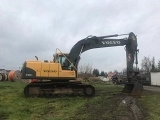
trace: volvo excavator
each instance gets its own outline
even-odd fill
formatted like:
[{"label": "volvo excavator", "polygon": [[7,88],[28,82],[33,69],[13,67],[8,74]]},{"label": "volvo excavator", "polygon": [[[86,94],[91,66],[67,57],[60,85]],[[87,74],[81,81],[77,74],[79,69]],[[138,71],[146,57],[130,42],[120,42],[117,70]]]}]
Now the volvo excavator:
[{"label": "volvo excavator", "polygon": [[[122,92],[122,93],[126,94],[135,95],[140,95],[142,92],[143,88],[142,84],[138,81],[137,76],[138,72],[133,69],[133,67],[134,63],[138,64],[137,55],[138,50],[137,47],[137,40],[136,36],[132,31],[131,33],[118,35],[119,34],[98,37],[96,36],[89,36],[77,42],[71,49],[69,54],[65,53],[62,53],[58,48],[57,50],[52,61],[39,61],[37,57],[36,56],[37,60],[35,60],[25,61],[22,68],[22,79],[36,79],[39,81],[29,83],[24,89],[24,95],[27,96],[46,96],[64,94],[70,95],[71,94],[82,95],[90,97],[95,95],[95,89],[93,85],[83,83],[77,80],[78,76],[78,64],[80,60],[80,55],[84,52],[91,49],[97,48],[108,47],[121,46],[125,46],[126,55],[127,69],[127,78],[128,82],[126,83]],[[122,36],[124,35],[128,35],[128,37],[127,38],[115,39],[115,37]]]}]

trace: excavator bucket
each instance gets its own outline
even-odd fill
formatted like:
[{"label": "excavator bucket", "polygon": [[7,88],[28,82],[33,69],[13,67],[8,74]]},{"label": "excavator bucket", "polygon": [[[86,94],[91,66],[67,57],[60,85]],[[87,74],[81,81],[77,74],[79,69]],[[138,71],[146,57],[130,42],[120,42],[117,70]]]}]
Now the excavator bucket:
[{"label": "excavator bucket", "polygon": [[128,83],[130,82],[126,83],[123,90],[122,89],[122,93],[135,96],[140,96],[142,94],[143,90],[143,85],[137,82],[133,83]]}]

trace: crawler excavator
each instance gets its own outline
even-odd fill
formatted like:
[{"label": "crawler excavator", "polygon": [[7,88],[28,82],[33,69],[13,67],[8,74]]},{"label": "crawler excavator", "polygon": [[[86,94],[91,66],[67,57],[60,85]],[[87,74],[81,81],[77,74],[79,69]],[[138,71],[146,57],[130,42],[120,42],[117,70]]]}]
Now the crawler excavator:
[{"label": "crawler excavator", "polygon": [[[80,58],[81,53],[82,53],[88,50],[96,48],[108,47],[121,46],[125,46],[126,53],[127,69],[127,76],[128,82],[126,83],[122,93],[134,95],[139,95],[142,93],[143,87],[136,78],[137,73],[138,72],[133,70],[133,66],[134,62],[138,65],[137,54],[138,50],[137,49],[137,39],[134,33],[132,31],[131,33],[118,35],[119,34],[98,37],[96,36],[89,36],[77,42],[71,49],[69,54],[65,53],[62,53],[58,48],[55,55],[54,56],[53,61],[39,61],[37,57],[36,56],[37,60],[27,61],[24,62],[22,69],[22,79],[38,79],[38,81],[29,83],[24,89],[24,95],[27,96],[38,96],[64,94],[71,94],[82,95],[90,97],[95,95],[95,89],[92,85],[88,84],[85,84],[81,82],[76,80],[78,76],[78,65]],[[111,37],[116,37],[121,36],[124,35],[128,35],[128,37],[127,38],[115,39],[111,39]]]}]

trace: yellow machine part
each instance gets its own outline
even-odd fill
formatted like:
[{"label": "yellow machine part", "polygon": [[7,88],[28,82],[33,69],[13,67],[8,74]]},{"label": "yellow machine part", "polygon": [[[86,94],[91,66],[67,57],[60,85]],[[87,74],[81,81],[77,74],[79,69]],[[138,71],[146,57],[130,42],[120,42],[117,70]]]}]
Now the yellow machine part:
[{"label": "yellow machine part", "polygon": [[35,71],[36,73],[36,77],[50,77],[48,78],[53,77],[51,78],[55,77],[68,78],[75,78],[76,76],[76,74],[74,70],[69,70],[71,69],[66,70],[62,70],[61,64],[59,63],[49,62],[33,61],[27,61],[27,63],[26,67],[31,69]]}]

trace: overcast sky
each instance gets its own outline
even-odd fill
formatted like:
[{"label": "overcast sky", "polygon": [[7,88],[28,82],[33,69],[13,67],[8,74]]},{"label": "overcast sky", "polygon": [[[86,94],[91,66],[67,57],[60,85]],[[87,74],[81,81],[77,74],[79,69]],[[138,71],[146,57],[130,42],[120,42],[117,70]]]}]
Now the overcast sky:
[{"label": "overcast sky", "polygon": [[[88,35],[101,36],[115,34],[121,34],[126,33],[133,32],[137,35],[139,52],[139,67],[143,57],[146,56],[155,57],[156,61],[160,60],[160,38],[159,40],[160,32],[160,0],[100,0],[88,0],[84,1],[80,0],[0,0],[0,68],[11,69],[19,69],[22,65],[25,60],[35,60],[35,55],[39,57],[40,60],[52,60],[53,55],[55,52],[56,48],[58,48],[63,52],[69,52],[73,45],[78,41],[88,36]],[[80,64],[90,64],[94,68],[107,72],[113,70],[121,70],[126,67],[126,60],[125,55],[124,46],[122,47],[100,48],[87,51],[82,54]]]}]

